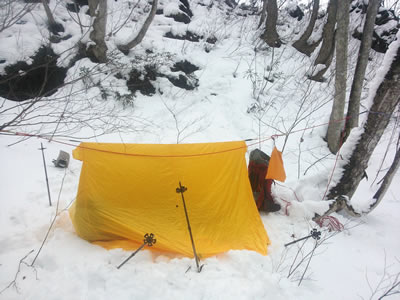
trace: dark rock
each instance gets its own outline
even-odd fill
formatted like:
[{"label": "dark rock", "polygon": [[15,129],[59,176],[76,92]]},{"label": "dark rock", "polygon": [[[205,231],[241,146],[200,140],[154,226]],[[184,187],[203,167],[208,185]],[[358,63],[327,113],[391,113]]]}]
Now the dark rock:
[{"label": "dark rock", "polygon": [[166,16],[166,17],[175,19],[174,20],[174,21],[179,22],[186,24],[189,24],[191,20],[189,16],[188,16],[184,13],[177,13],[175,14],[174,14]]},{"label": "dark rock", "polygon": [[24,61],[20,61],[13,65],[5,67],[6,75],[0,77],[0,96],[15,101],[21,101],[34,98],[41,96],[49,96],[55,93],[59,87],[63,85],[65,77],[66,77],[67,69],[57,66],[57,61],[58,57],[51,48],[43,46],[31,58],[33,62],[30,66]]},{"label": "dark rock", "polygon": [[[386,53],[387,50],[391,42],[394,40],[399,29],[396,27],[394,27],[386,31],[384,31],[379,35],[374,29],[373,35],[373,39],[371,47],[374,50],[380,53]],[[362,37],[362,33],[356,30],[355,30],[352,36],[360,41]]]},{"label": "dark rock", "polygon": [[153,80],[157,79],[152,75],[154,74],[143,74],[137,70],[133,69],[129,74],[129,80],[127,80],[127,86],[128,88],[133,94],[139,91],[144,95],[151,96],[155,94],[156,90],[155,88],[149,80]]},{"label": "dark rock", "polygon": [[240,16],[244,16],[255,15],[259,14],[259,8],[251,3],[241,3],[237,12]]},{"label": "dark rock", "polygon": [[189,24],[193,15],[193,14],[190,8],[189,3],[187,0],[180,0],[181,4],[180,3],[179,8],[180,12],[178,13],[173,14],[169,15],[166,15],[166,17],[175,19],[174,20],[174,21],[179,22],[186,24]]},{"label": "dark rock", "polygon": [[6,60],[4,59],[0,59],[0,64],[2,64],[6,62]]},{"label": "dark rock", "polygon": [[79,5],[79,7],[86,6],[84,5],[89,5],[88,2],[88,0],[74,0],[75,3]]},{"label": "dark rock", "polygon": [[180,74],[178,78],[176,78],[171,76],[167,76],[167,78],[174,86],[187,90],[194,90],[198,85],[198,79],[193,78],[192,80],[189,80],[188,77],[181,75]]},{"label": "dark rock", "polygon": [[209,36],[206,40],[207,43],[211,44],[215,44],[217,42],[217,38],[214,36],[210,37]]},{"label": "dark rock", "polygon": [[67,3],[66,6],[67,10],[74,13],[79,13],[80,8],[79,7],[76,3]]},{"label": "dark rock", "polygon": [[156,11],[156,15],[162,15],[163,13],[163,9],[157,9]]},{"label": "dark rock", "polygon": [[171,69],[172,72],[176,72],[180,71],[185,73],[186,74],[190,74],[200,69],[195,65],[186,60],[183,61],[180,61],[174,64],[172,68]]},{"label": "dark rock", "polygon": [[175,35],[171,32],[167,32],[164,36],[164,37],[181,40],[187,40],[193,42],[199,42],[203,37],[196,34],[192,32],[188,31],[184,34],[186,35]]},{"label": "dark rock", "polygon": [[181,0],[179,1],[183,4],[179,5],[179,9],[188,15],[190,18],[193,17],[193,14],[190,8],[189,4],[187,0]]},{"label": "dark rock", "polygon": [[56,35],[59,33],[64,32],[65,30],[62,24],[58,23],[53,24],[49,25],[49,28],[50,32]]},{"label": "dark rock", "polygon": [[227,5],[231,8],[235,8],[238,4],[235,0],[226,0],[224,1],[226,5]]},{"label": "dark rock", "polygon": [[63,40],[67,40],[71,38],[73,36],[69,34],[64,36],[55,35],[51,35],[50,38],[50,42],[53,43],[58,43]]},{"label": "dark rock", "polygon": [[294,18],[297,18],[298,21],[302,20],[303,16],[304,18],[304,13],[300,8],[299,6],[296,6],[296,9],[292,9],[288,11],[290,16]]},{"label": "dark rock", "polygon": [[351,12],[355,11],[355,13],[359,13],[364,14],[366,13],[368,8],[368,4],[364,4],[364,2],[362,1],[360,2],[354,2],[351,4],[350,11]]},{"label": "dark rock", "polygon": [[83,6],[88,6],[88,0],[72,0],[72,3],[67,3],[66,8],[71,12],[78,13]]},{"label": "dark rock", "polygon": [[375,24],[379,26],[379,25],[383,25],[387,23],[392,20],[399,21],[399,18],[395,16],[394,12],[391,10],[383,10],[379,12],[378,12],[377,16],[375,20]]}]

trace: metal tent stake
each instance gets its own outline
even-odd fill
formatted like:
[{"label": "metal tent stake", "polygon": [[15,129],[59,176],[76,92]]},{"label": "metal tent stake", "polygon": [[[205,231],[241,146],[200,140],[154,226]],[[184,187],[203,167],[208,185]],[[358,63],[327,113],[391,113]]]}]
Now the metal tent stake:
[{"label": "metal tent stake", "polygon": [[181,194],[183,204],[186,218],[187,223],[191,241],[192,245],[192,247],[196,263],[196,265],[198,273],[200,273],[202,268],[202,267],[199,266],[199,259],[197,254],[193,237],[192,233],[189,219],[187,210],[183,193],[188,190],[187,189],[186,187],[181,185],[181,182],[179,182],[179,186],[180,187],[176,188],[176,192]]},{"label": "metal tent stake", "polygon": [[42,148],[38,149],[42,151],[42,155],[44,168],[45,175],[47,187],[48,196],[49,200],[49,205],[52,206],[50,191],[49,186],[49,182],[47,172],[46,163],[44,153],[44,149],[47,149],[45,148],[44,148],[42,143],[41,142],[41,147]]}]

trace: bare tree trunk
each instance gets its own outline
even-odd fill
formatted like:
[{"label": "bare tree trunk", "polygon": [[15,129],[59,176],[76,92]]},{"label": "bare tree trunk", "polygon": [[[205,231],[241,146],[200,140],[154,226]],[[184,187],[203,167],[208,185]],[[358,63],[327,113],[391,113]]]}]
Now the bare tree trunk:
[{"label": "bare tree trunk", "polygon": [[122,52],[126,54],[130,51],[129,50],[135,47],[139,44],[140,44],[144,37],[154,18],[157,10],[158,0],[153,0],[151,10],[148,16],[138,34],[133,40],[128,43],[124,45],[118,45],[118,49]]},{"label": "bare tree trunk", "polygon": [[337,0],[330,0],[329,3],[327,12],[328,16],[326,24],[324,25],[322,37],[322,44],[320,50],[316,59],[314,63],[315,66],[320,65],[325,65],[325,67],[316,73],[309,77],[311,80],[320,81],[324,81],[323,76],[330,65],[333,57],[335,46],[335,31],[337,8],[338,5]]},{"label": "bare tree trunk", "polygon": [[400,148],[398,147],[393,161],[391,166],[388,171],[385,175],[382,183],[378,190],[375,194],[373,198],[375,200],[373,204],[372,203],[370,207],[370,211],[371,211],[376,208],[383,198],[399,168],[400,164]]},{"label": "bare tree trunk", "polygon": [[41,0],[45,10],[48,21],[48,25],[49,29],[53,34],[57,34],[59,32],[63,32],[64,30],[63,26],[55,21],[54,17],[48,4],[47,0]]},{"label": "bare tree trunk", "polygon": [[[331,189],[327,199],[334,199],[335,200],[328,211],[323,215],[326,215],[344,208],[352,215],[359,215],[351,206],[348,202],[352,197],[363,177],[371,156],[374,150],[390,121],[390,117],[400,102],[400,42],[394,41],[397,43],[395,51],[396,55],[394,59],[388,56],[387,59],[392,59],[391,66],[385,77],[379,87],[375,95],[372,106],[370,110],[366,124],[364,126],[364,131],[355,147],[347,164],[345,165],[343,174],[337,185]],[[394,172],[398,166],[398,162],[395,157],[395,163],[393,163],[391,168]],[[379,191],[373,198],[380,199]],[[386,180],[388,185],[391,180],[390,175]],[[371,206],[373,208],[378,204],[376,203]]]},{"label": "bare tree trunk", "polygon": [[338,122],[338,120],[343,119],[346,96],[347,65],[348,47],[348,37],[349,15],[349,10],[350,0],[342,0],[337,12],[337,22],[336,45],[336,61],[335,84],[335,94],[327,132],[327,138],[328,147],[332,153],[336,153],[340,147],[340,139],[343,122]]},{"label": "bare tree trunk", "polygon": [[259,20],[258,28],[262,26],[261,25],[265,22],[266,17],[267,3],[268,0],[263,0],[263,5],[261,13],[260,22]]},{"label": "bare tree trunk", "polygon": [[267,5],[267,12],[266,27],[265,32],[261,35],[261,39],[262,39],[271,47],[280,47],[282,43],[277,32],[276,28],[278,16],[278,12],[277,1],[275,0],[268,0]]},{"label": "bare tree trunk", "polygon": [[106,30],[107,16],[107,0],[89,0],[89,5],[90,13],[93,19],[93,29],[90,34],[90,38],[95,44],[89,46],[87,50],[88,54],[94,58],[98,62],[107,62],[107,54],[106,56],[107,47],[105,41]]},{"label": "bare tree trunk", "polygon": [[359,118],[360,102],[361,95],[362,91],[362,87],[366,70],[368,64],[369,52],[371,48],[375,21],[380,1],[381,0],[370,0],[368,6],[361,42],[357,63],[351,89],[348,108],[347,115],[349,118],[346,122],[346,135],[348,136],[352,128],[358,127]]},{"label": "bare tree trunk", "polygon": [[300,38],[295,42],[294,42],[292,46],[298,50],[298,51],[310,56],[311,54],[319,44],[321,40],[321,39],[311,44],[308,43],[308,39],[309,39],[313,31],[314,26],[318,16],[319,5],[320,1],[318,0],[314,0],[313,3],[313,7],[311,17],[308,25],[306,29]]}]

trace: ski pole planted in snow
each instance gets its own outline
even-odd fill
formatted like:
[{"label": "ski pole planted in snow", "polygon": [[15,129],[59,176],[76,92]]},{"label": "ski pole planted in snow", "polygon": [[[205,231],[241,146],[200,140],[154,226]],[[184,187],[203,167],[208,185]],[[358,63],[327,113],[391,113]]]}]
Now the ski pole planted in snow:
[{"label": "ski pole planted in snow", "polygon": [[117,267],[117,269],[119,269],[134,256],[146,245],[150,247],[154,244],[156,243],[156,239],[154,239],[154,234],[152,233],[148,234],[147,232],[144,236],[144,243],[134,252]]},{"label": "ski pole planted in snow", "polygon": [[183,204],[186,218],[187,223],[192,245],[194,255],[196,263],[196,265],[198,273],[200,273],[202,269],[202,265],[200,268],[199,263],[199,259],[197,254],[193,237],[192,233],[189,219],[187,210],[183,193],[188,190],[187,189],[186,187],[181,185],[181,182],[179,182],[179,186],[180,187],[176,188],[176,192],[181,194]]},{"label": "ski pole planted in snow", "polygon": [[47,149],[45,148],[44,148],[42,143],[41,142],[41,147],[42,148],[38,149],[42,151],[42,155],[44,168],[45,175],[47,187],[48,196],[49,200],[49,205],[52,206],[50,191],[49,186],[49,182],[47,172],[46,163],[44,153],[44,149]]},{"label": "ski pole planted in snow", "polygon": [[319,240],[321,235],[321,232],[314,228],[310,233],[310,235],[304,237],[291,242],[284,245],[286,247],[290,245],[294,244],[300,241],[307,239],[311,237],[316,240]]}]

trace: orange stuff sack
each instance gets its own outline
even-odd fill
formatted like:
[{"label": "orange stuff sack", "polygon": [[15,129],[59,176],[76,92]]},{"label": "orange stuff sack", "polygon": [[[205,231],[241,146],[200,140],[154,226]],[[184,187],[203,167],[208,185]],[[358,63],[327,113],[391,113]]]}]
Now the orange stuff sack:
[{"label": "orange stuff sack", "polygon": [[286,180],[286,175],[282,158],[282,152],[278,151],[276,147],[274,147],[273,151],[272,151],[267,173],[265,178],[268,179],[272,179],[277,180],[283,182]]}]

